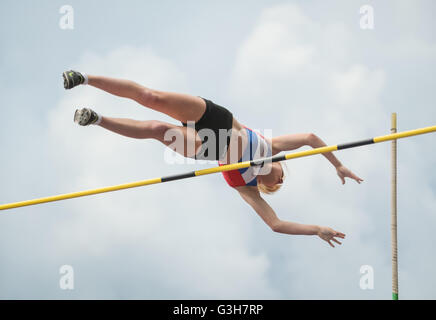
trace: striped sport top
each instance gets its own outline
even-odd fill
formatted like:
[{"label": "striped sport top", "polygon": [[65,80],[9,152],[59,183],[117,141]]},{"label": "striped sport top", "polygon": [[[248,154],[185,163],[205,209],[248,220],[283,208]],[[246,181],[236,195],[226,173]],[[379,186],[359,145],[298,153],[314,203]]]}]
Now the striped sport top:
[{"label": "striped sport top", "polygon": [[[242,156],[238,162],[242,162],[260,159],[260,158],[269,157],[272,155],[271,147],[264,137],[259,133],[248,128],[244,126],[246,130],[248,138],[248,143],[244,151]],[[251,167],[228,171],[221,172],[223,175],[226,181],[231,187],[246,186],[257,186],[257,175],[261,174],[263,168],[260,166],[251,166]],[[224,165],[223,163],[219,162],[219,166]]]}]

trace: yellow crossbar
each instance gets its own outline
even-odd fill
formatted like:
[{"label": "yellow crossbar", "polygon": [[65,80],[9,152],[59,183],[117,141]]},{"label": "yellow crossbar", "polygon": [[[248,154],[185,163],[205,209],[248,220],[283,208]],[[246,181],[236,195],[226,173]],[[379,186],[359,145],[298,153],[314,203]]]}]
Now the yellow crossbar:
[{"label": "yellow crossbar", "polygon": [[370,139],[354,142],[337,145],[328,146],[292,153],[254,160],[220,166],[190,172],[176,175],[139,181],[135,182],[95,189],[70,193],[30,200],[11,203],[0,205],[0,210],[4,210],[26,206],[35,205],[50,202],[63,200],[80,197],[138,187],[165,182],[193,177],[221,172],[235,170],[260,165],[266,162],[275,162],[326,153],[376,143],[399,139],[434,132],[436,131],[436,126],[429,127],[380,136]]}]

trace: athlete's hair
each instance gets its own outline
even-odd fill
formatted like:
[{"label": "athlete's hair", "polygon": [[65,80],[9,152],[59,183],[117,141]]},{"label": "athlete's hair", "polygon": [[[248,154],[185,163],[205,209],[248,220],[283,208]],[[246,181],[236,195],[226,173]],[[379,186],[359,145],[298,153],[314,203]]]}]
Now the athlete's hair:
[{"label": "athlete's hair", "polygon": [[[276,184],[273,186],[267,186],[263,184],[259,183],[258,183],[257,187],[260,192],[266,194],[273,194],[279,190],[282,186],[282,184]],[[283,162],[279,162],[280,166],[281,165],[283,172],[283,183],[288,173],[288,169],[285,163]]]}]

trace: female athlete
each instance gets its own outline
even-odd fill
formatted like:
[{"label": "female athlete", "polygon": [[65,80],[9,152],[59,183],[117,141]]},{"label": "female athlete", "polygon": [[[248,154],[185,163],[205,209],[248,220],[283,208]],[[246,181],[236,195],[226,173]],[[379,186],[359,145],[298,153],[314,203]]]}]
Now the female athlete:
[{"label": "female athlete", "polygon": [[[187,158],[217,160],[220,165],[272,156],[281,152],[297,149],[303,146],[318,148],[326,145],[319,137],[312,133],[299,133],[267,138],[238,122],[229,110],[207,99],[186,94],[160,91],[145,87],[133,81],[86,74],[71,70],[63,73],[65,89],[71,89],[79,85],[91,85],[114,95],[131,99],[146,107],[165,114],[181,122],[182,126],[161,121],[153,120],[142,121],[122,118],[113,118],[102,116],[89,108],[83,108],[75,112],[74,119],[80,126],[96,125],[121,135],[138,139],[155,139]],[[270,162],[261,167],[251,167],[222,173],[227,183],[239,193],[243,200],[247,202],[271,229],[275,232],[293,235],[316,235],[333,247],[333,243],[342,244],[337,238],[344,239],[345,234],[324,226],[300,224],[279,219],[269,204],[262,198],[261,193],[270,194],[275,192],[281,187],[285,174],[284,165],[280,162]],[[334,166],[341,181],[345,185],[345,178],[350,178],[361,184],[363,180],[347,169],[331,152],[322,155]],[[168,139],[169,131],[179,133],[183,142],[183,148],[175,147],[173,139]],[[209,137],[214,137],[213,142]]]}]

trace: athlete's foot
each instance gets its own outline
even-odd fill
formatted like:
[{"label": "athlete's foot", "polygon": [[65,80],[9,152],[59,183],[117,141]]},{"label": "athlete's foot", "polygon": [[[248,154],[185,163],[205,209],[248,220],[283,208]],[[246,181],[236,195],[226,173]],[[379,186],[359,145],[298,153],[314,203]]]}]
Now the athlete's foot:
[{"label": "athlete's foot", "polygon": [[64,84],[64,88],[66,89],[70,89],[85,82],[85,77],[79,72],[72,70],[68,70],[70,71],[65,71],[63,74]]},{"label": "athlete's foot", "polygon": [[81,108],[83,109],[78,109],[75,111],[74,118],[74,122],[75,122],[82,126],[87,126],[92,124],[96,124],[100,117],[99,116],[96,112],[89,108]]}]

